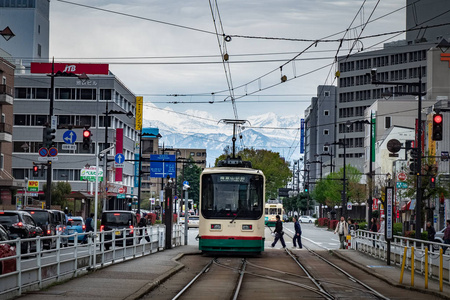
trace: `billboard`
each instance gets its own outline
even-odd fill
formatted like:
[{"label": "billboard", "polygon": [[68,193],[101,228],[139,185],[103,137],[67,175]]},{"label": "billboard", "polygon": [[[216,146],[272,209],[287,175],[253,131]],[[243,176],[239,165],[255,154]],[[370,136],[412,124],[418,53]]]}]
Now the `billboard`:
[{"label": "billboard", "polygon": [[[80,74],[87,73],[85,74],[100,75],[108,75],[109,71],[109,64],[94,64],[72,63],[54,63],[54,73],[61,72]],[[31,62],[30,71],[33,74],[52,74],[52,63],[43,63]]]}]

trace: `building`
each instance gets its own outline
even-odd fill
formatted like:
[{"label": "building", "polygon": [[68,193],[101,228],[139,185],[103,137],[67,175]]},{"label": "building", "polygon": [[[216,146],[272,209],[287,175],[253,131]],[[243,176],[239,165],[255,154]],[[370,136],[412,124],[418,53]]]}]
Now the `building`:
[{"label": "building", "polygon": [[[432,30],[410,31],[406,34],[406,40],[399,41],[385,44],[382,50],[364,52],[346,57],[339,57],[338,64],[340,74],[338,84],[337,118],[336,127],[338,141],[343,143],[345,138],[347,163],[358,167],[362,173],[366,157],[364,151],[364,126],[354,123],[365,119],[364,111],[375,101],[383,98],[385,93],[394,92],[416,92],[415,87],[407,87],[404,83],[418,82],[420,75],[422,79],[422,91],[426,91],[428,75],[427,62],[427,51],[438,44],[441,40],[450,34],[449,25],[432,28]],[[442,15],[442,11],[450,10],[450,2],[445,0],[426,0],[413,4],[414,0],[407,0],[406,29],[423,26],[447,23],[446,18]],[[398,86],[389,85],[385,86],[371,84],[370,69],[377,69],[377,79],[381,81],[398,82]],[[415,99],[411,96],[405,95],[390,98],[390,102],[402,99]],[[341,146],[337,151],[337,156],[342,160],[338,165],[342,166],[343,150]],[[411,109],[416,109],[417,105],[412,104]]]},{"label": "building", "polygon": [[[123,149],[112,148],[108,153],[108,159],[113,160],[115,153],[123,153],[125,158],[122,178],[116,178],[117,171],[113,163],[109,163],[104,175],[106,180],[99,189],[102,193],[100,198],[104,200],[104,207],[108,209],[126,209],[126,200],[116,198],[121,187],[129,197],[137,193],[133,190],[134,174],[134,155],[138,134],[135,128],[135,118],[125,115],[130,111],[135,114],[136,97],[114,74],[108,70],[108,65],[84,64],[55,64],[55,72],[70,69],[77,73],[80,68],[91,68],[87,70],[88,79],[79,79],[78,77],[54,76],[54,90],[53,113],[57,126],[54,143],[58,151],[57,160],[52,162],[52,181],[65,181],[71,184],[73,193],[69,197],[84,202],[95,197],[89,183],[81,179],[81,173],[88,169],[95,173],[96,159],[96,147],[100,152],[116,144],[116,132],[123,132]],[[21,180],[30,179],[39,181],[39,192],[30,198],[43,201],[42,185],[46,182],[46,158],[40,158],[38,151],[43,145],[43,126],[51,123],[50,118],[51,79],[45,70],[35,72],[32,67],[31,73],[18,72],[15,78],[14,123],[12,171],[14,178]],[[92,134],[92,146],[87,149],[83,147],[82,131],[88,127]],[[73,150],[67,150],[68,140],[64,136],[70,129],[76,134]],[[42,170],[37,177],[32,175],[33,163],[38,164]],[[105,165],[105,155],[99,165]],[[91,176],[89,180],[93,181],[95,176]],[[50,63],[41,65],[48,67]],[[97,72],[98,67],[103,71]],[[107,195],[104,193],[107,186]]]},{"label": "building", "polygon": [[49,0],[4,0],[0,2],[0,30],[9,27],[16,36],[7,43],[0,41],[0,47],[12,55],[13,61],[16,65],[21,65],[29,66],[31,61],[48,61],[49,55],[49,40],[50,22],[49,18],[50,4]]},{"label": "building", "polygon": [[14,84],[14,75],[15,65],[11,63],[12,57],[0,49],[0,77],[1,81],[0,86],[0,160],[0,209],[14,209],[16,206],[17,197],[14,196],[17,190],[24,188],[23,181],[17,181],[12,174],[12,167],[11,158],[13,154],[12,148],[13,124]]}]

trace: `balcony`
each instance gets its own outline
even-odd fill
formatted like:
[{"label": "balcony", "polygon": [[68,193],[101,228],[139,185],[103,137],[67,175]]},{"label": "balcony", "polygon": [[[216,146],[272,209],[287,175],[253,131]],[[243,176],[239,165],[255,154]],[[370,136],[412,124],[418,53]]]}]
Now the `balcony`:
[{"label": "balcony", "polygon": [[0,85],[0,105],[13,105],[14,95],[13,91],[14,91],[13,87],[8,86],[3,84],[4,85]]},{"label": "balcony", "polygon": [[12,130],[13,126],[11,124],[1,123],[0,124],[0,142],[12,142]]}]

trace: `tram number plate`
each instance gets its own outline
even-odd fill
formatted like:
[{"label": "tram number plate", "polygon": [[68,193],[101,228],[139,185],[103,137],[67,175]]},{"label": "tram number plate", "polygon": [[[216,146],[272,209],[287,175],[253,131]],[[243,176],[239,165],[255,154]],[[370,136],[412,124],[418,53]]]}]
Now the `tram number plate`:
[{"label": "tram number plate", "polygon": [[228,227],[231,228],[235,228],[236,226],[236,224],[232,223],[234,224],[229,224]]}]

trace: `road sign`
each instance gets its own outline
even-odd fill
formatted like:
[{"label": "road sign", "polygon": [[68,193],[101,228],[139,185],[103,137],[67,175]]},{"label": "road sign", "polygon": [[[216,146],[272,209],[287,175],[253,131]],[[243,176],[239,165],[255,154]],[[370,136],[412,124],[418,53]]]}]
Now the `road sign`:
[{"label": "road sign", "polygon": [[58,156],[50,157],[52,156],[48,156],[46,157],[38,157],[38,161],[58,161]]},{"label": "road sign", "polygon": [[55,116],[51,116],[51,129],[55,129],[56,131],[57,127],[57,118],[59,117]]},{"label": "road sign", "polygon": [[63,141],[67,144],[73,144],[77,140],[77,136],[75,132],[71,130],[68,130],[64,132],[63,137]]},{"label": "road sign", "polygon": [[119,199],[125,199],[125,194],[118,194],[117,197]]},{"label": "road sign", "polygon": [[168,174],[171,178],[176,178],[176,165],[175,163],[176,159],[175,155],[151,155],[150,158],[151,163],[150,166],[150,177],[155,178],[166,178]]},{"label": "road sign", "polygon": [[397,176],[398,180],[400,181],[404,181],[407,179],[407,175],[403,172],[400,172]]},{"label": "road sign", "polygon": [[57,148],[53,147],[51,147],[48,151],[48,155],[51,157],[53,157],[57,156],[58,152]]},{"label": "road sign", "polygon": [[189,185],[189,182],[187,181],[185,181],[184,180],[183,185]]},{"label": "road sign", "polygon": [[385,231],[386,236],[385,236],[387,241],[388,240],[392,239],[393,235],[393,210],[394,196],[393,187],[386,187],[386,233]]},{"label": "road sign", "polygon": [[123,194],[125,191],[125,189],[123,188],[119,188],[118,191],[119,194]]},{"label": "road sign", "polygon": [[76,150],[77,148],[77,146],[73,144],[64,144],[62,145],[61,146],[62,150]]},{"label": "road sign", "polygon": [[44,147],[40,148],[38,152],[39,154],[39,156],[44,157],[46,157],[48,154],[48,149]]},{"label": "road sign", "polygon": [[115,167],[118,168],[123,168],[125,159],[124,155],[121,153],[117,153],[119,154],[116,154],[114,159],[115,161]]},{"label": "road sign", "polygon": [[349,202],[347,204],[347,210],[352,210],[352,204],[353,203]]},{"label": "road sign", "polygon": [[404,182],[396,182],[396,187],[400,189],[404,189],[408,188],[408,183]]}]

